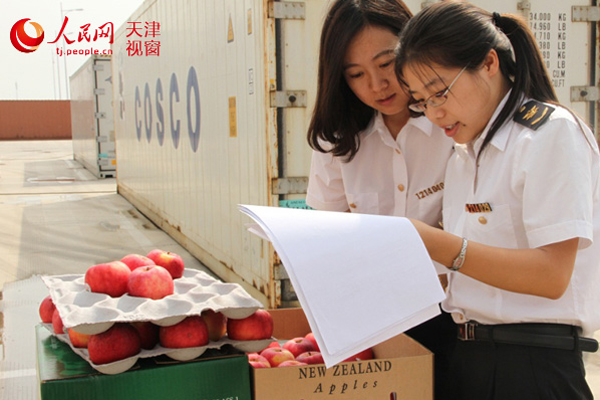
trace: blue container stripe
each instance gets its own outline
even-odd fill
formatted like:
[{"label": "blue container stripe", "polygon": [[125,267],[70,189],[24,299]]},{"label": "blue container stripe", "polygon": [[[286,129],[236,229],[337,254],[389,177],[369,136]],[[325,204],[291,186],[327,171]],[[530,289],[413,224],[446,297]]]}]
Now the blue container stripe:
[{"label": "blue container stripe", "polygon": [[279,203],[279,207],[285,208],[306,209],[312,209],[311,207],[307,205],[305,200],[304,199],[300,199],[298,200],[280,200]]}]

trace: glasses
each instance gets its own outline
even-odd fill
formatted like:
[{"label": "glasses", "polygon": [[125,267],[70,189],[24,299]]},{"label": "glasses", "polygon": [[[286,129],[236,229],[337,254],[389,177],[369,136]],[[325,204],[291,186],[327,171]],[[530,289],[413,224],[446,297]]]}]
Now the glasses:
[{"label": "glasses", "polygon": [[434,107],[438,107],[442,105],[447,101],[448,95],[452,87],[465,70],[467,69],[468,65],[462,69],[450,84],[447,88],[432,95],[428,98],[426,100],[411,104],[408,105],[409,109],[415,112],[424,113],[429,106]]}]

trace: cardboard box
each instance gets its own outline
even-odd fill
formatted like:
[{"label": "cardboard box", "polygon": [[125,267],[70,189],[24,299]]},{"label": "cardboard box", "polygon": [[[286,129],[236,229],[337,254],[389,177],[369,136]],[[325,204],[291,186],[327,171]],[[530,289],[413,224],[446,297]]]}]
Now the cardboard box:
[{"label": "cardboard box", "polygon": [[[341,363],[326,369],[324,364],[281,368],[252,369],[253,400],[334,400],[338,399],[351,400],[377,399],[388,400],[424,400],[433,399],[433,354],[414,340],[405,335],[400,335],[374,347],[375,360]],[[270,311],[274,320],[274,335],[278,340],[289,339],[307,334],[311,330],[302,309],[278,309]]]},{"label": "cardboard box", "polygon": [[97,372],[83,359],[73,352],[69,346],[51,335],[46,328],[40,325],[36,326],[38,377],[40,385],[40,399],[45,400],[62,400],[67,399],[90,400],[185,400],[251,400],[249,368],[247,357],[232,348],[229,355],[225,350],[208,352],[199,359],[188,362],[175,362],[166,357],[141,359],[135,367],[124,373],[113,375],[104,375]]}]

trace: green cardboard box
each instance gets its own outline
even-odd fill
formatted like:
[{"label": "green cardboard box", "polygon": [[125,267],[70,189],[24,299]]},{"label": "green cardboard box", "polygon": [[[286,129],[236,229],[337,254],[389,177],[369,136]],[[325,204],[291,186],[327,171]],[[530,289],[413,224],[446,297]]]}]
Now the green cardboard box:
[{"label": "green cardboard box", "polygon": [[37,367],[40,386],[40,399],[45,400],[62,400],[66,399],[89,400],[219,400],[251,400],[251,393],[248,361],[246,356],[235,349],[207,352],[201,357],[191,362],[176,362],[165,357],[140,359],[132,369],[120,374],[106,375],[97,372],[83,359],[73,352],[69,346],[56,338],[43,326],[36,326],[37,349]]}]

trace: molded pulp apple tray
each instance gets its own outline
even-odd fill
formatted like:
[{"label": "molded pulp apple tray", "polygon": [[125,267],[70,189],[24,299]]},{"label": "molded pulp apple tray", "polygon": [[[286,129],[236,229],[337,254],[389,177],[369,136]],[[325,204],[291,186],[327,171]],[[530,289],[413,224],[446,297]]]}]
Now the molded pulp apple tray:
[{"label": "molded pulp apple tray", "polygon": [[[61,317],[64,327],[85,334],[96,334],[106,331],[115,323],[128,323],[140,321],[149,321],[160,326],[172,326],[189,316],[198,315],[208,309],[223,313],[227,318],[236,319],[246,318],[262,307],[261,303],[252,297],[238,284],[221,282],[201,271],[186,269],[182,277],[174,280],[174,294],[158,300],[124,295],[115,299],[106,294],[89,292],[89,288],[84,282],[84,275],[78,274],[42,277]],[[253,352],[263,350],[273,339],[253,341],[235,341],[225,337],[217,342],[209,342],[207,346],[179,349],[165,348],[158,345],[150,350],[142,350],[136,356],[108,364],[97,365],[91,362],[87,349],[75,348],[71,343],[67,334],[54,335],[60,340],[70,345],[73,351],[89,362],[92,367],[102,373],[113,374],[124,372],[133,366],[139,358],[155,357],[164,354],[175,360],[184,361],[191,360],[200,356],[209,348],[220,348],[224,345],[228,344],[243,352]],[[52,324],[43,325],[53,333]]]}]

